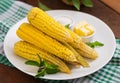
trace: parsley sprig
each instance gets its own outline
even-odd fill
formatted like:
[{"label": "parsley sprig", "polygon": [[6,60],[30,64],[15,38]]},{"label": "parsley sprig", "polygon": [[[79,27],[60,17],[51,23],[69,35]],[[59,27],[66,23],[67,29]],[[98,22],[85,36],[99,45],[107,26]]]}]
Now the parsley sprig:
[{"label": "parsley sprig", "polygon": [[42,58],[41,60],[41,57],[37,54],[39,58],[40,62],[41,63],[39,63],[35,61],[29,60],[25,62],[25,64],[39,67],[39,69],[36,75],[35,74],[35,78],[39,78],[40,76],[44,76],[46,74],[54,74],[58,72],[59,72],[58,66],[50,63],[46,61],[45,62]]}]

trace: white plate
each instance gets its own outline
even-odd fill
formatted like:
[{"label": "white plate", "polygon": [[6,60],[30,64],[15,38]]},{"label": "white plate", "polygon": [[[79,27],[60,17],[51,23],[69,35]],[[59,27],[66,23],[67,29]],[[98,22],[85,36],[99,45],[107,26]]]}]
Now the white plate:
[{"label": "white plate", "polygon": [[[99,56],[96,60],[90,61],[89,60],[90,67],[88,68],[73,68],[71,74],[59,73],[50,75],[46,75],[43,77],[40,78],[56,80],[61,80],[72,79],[82,77],[93,73],[97,71],[103,67],[103,66],[107,64],[112,57],[115,50],[116,45],[115,40],[115,38],[113,32],[111,30],[104,22],[97,18],[91,15],[85,13],[73,11],[63,10],[53,10],[51,11],[47,11],[47,13],[55,18],[58,17],[63,16],[68,17],[73,20],[71,21],[73,22],[72,25],[74,25],[74,23],[84,20],[85,20],[89,23],[93,25],[96,29],[96,35],[95,35],[93,40],[95,41],[96,40],[101,42],[104,43],[104,46],[99,48],[94,49],[98,52]],[[15,43],[20,40],[17,36],[16,34],[16,30],[17,30],[21,23],[26,22],[27,22],[27,19],[25,18],[19,22],[9,30],[5,38],[4,45],[4,49],[6,56],[11,63],[17,68],[25,73],[26,73],[33,76],[36,74],[38,68],[36,67],[25,65],[24,63],[26,60],[14,54],[13,50],[14,44]]]}]

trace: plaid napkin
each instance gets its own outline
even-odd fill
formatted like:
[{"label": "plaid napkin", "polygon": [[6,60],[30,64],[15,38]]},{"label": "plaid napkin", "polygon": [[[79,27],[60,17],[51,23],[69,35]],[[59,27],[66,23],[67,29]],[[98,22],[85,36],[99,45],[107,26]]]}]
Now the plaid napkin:
[{"label": "plaid napkin", "polygon": [[[13,25],[26,16],[29,10],[32,6],[29,5],[19,1],[9,0],[0,0],[0,63],[10,66],[14,67],[12,65],[4,55],[5,55],[3,49],[3,44],[4,38],[7,32]],[[70,80],[63,80],[65,81],[60,80],[56,81],[57,80],[45,80],[41,79],[49,83],[120,83],[120,39],[116,39],[116,41],[117,45],[116,50],[113,57],[109,63],[101,69],[98,71],[90,75],[76,79]]]}]

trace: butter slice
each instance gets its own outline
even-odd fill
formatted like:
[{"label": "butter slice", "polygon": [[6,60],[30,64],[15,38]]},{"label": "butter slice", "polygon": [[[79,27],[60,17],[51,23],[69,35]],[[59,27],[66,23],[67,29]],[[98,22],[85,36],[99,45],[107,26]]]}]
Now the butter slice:
[{"label": "butter slice", "polygon": [[80,21],[82,22],[77,23],[74,28],[74,32],[80,36],[88,36],[94,33],[94,31],[95,31],[93,26],[89,24],[85,21]]}]

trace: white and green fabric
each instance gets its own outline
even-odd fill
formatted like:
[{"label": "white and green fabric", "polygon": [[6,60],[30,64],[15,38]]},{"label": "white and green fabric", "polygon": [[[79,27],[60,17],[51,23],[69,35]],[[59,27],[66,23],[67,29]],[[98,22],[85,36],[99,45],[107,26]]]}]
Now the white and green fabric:
[{"label": "white and green fabric", "polygon": [[[3,49],[3,44],[5,36],[8,30],[16,23],[20,20],[24,18],[27,14],[29,10],[32,6],[29,5],[19,1],[9,0],[0,0],[0,63],[3,64],[13,67],[14,67],[7,59],[4,55],[5,55]],[[116,41],[117,45],[116,50],[113,57],[109,63],[101,69],[98,71],[90,75],[76,79],[70,80],[63,80],[65,81],[59,80],[45,80],[41,79],[49,83],[120,83],[120,39],[116,39]]]}]

